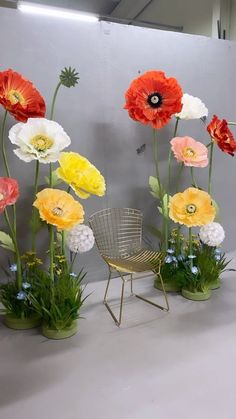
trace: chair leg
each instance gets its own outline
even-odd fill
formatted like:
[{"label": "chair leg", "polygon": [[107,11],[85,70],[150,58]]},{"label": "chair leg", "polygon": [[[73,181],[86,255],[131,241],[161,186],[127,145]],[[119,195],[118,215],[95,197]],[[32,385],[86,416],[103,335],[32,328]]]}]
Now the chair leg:
[{"label": "chair leg", "polygon": [[166,304],[166,306],[162,306],[150,300],[145,298],[138,294],[134,293],[133,295],[134,295],[139,299],[158,308],[164,311],[169,311],[169,304],[167,296],[164,285],[160,272],[159,272],[155,274],[159,276],[162,288],[162,292],[163,292]]},{"label": "chair leg", "polygon": [[125,280],[123,278],[122,274],[118,271],[117,271],[120,276],[122,280],[122,284],[120,300],[119,317],[119,319],[118,320],[107,301],[107,296],[111,278],[111,270],[109,270],[109,276],[106,288],[103,302],[113,319],[116,325],[119,327],[121,323],[123,310],[124,291]]}]

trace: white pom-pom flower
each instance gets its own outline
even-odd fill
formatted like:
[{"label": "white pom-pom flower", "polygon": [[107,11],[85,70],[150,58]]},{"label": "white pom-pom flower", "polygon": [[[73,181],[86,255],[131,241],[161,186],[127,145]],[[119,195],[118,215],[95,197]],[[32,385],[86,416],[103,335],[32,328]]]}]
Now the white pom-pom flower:
[{"label": "white pom-pom flower", "polygon": [[185,93],[182,98],[182,102],[183,106],[181,112],[175,115],[178,118],[184,120],[198,119],[209,116],[208,115],[208,110],[203,102],[197,97],[192,96],[186,93]]},{"label": "white pom-pom flower", "polygon": [[83,224],[79,224],[81,225],[77,225],[67,232],[66,239],[66,243],[70,251],[74,253],[83,253],[88,251],[91,250],[94,245],[95,240],[94,238],[93,231],[87,226]]},{"label": "white pom-pom flower", "polygon": [[51,163],[56,162],[59,158],[60,152],[70,145],[71,141],[69,137],[61,126],[57,122],[45,119],[46,118],[31,118],[25,123],[17,123],[9,130],[9,138],[12,144],[19,146],[13,152],[22,160],[26,162],[30,162],[33,160],[37,160],[41,163]]},{"label": "white pom-pom flower", "polygon": [[212,222],[202,227],[201,228],[199,234],[201,241],[209,246],[214,247],[219,246],[223,241],[225,237],[225,233],[223,228],[220,223],[214,222]]}]

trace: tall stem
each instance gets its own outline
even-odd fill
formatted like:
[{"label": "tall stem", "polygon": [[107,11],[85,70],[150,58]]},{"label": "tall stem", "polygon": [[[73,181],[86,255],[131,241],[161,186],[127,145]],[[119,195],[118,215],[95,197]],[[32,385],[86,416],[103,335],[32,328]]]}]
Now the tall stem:
[{"label": "tall stem", "polygon": [[2,153],[4,166],[7,177],[11,177],[10,172],[9,166],[8,164],[6,151],[5,146],[5,130],[7,114],[7,112],[8,114],[7,109],[4,114],[1,130],[1,151]]},{"label": "tall stem", "polygon": [[[170,148],[168,158],[168,176],[167,195],[167,209],[168,213],[167,224],[167,239],[168,241],[170,231],[170,227],[169,208],[170,187],[171,181],[171,170],[172,154],[172,150],[170,146]],[[176,121],[174,131],[173,138],[176,136],[179,122],[179,118],[176,118]]]},{"label": "tall stem", "polygon": [[[35,224],[36,216],[36,211],[37,211],[35,207],[33,207],[32,220],[32,251],[35,252],[36,248],[36,228]],[[38,188],[39,168],[39,162],[38,160],[36,161],[35,172],[34,191],[34,197],[35,199],[37,194]]]},{"label": "tall stem", "polygon": [[[192,229],[190,226],[189,231],[189,250],[191,256],[192,254]],[[191,270],[193,266],[193,260],[194,259],[190,258],[190,266]]]},{"label": "tall stem", "polygon": [[[53,287],[54,282],[54,228],[51,224],[49,228],[50,236],[50,274],[51,284]],[[61,82],[59,82],[56,87],[53,97],[52,102],[50,115],[50,119],[52,120],[54,116],[55,105],[58,92],[61,85]],[[49,176],[50,188],[54,187],[53,186],[53,178],[52,180],[53,167],[51,162],[50,164],[50,169]],[[52,289],[52,294],[53,292],[53,288]]]},{"label": "tall stem", "polygon": [[17,274],[17,283],[19,291],[21,290],[22,282],[22,277],[21,262],[19,250],[17,242],[17,239],[14,230],[14,228],[12,228],[7,209],[5,209],[4,214],[7,225],[9,229],[10,235],[12,239],[14,246],[16,256]]},{"label": "tall stem", "polygon": [[51,284],[53,287],[54,281],[54,228],[51,224],[49,228],[50,236],[50,274]]},{"label": "tall stem", "polygon": [[157,181],[158,183],[159,193],[161,204],[163,220],[162,228],[162,232],[165,239],[164,240],[164,244],[165,250],[167,250],[168,242],[168,241],[167,220],[166,220],[164,212],[163,190],[162,189],[160,178],[160,174],[158,157],[159,151],[158,153],[158,148],[157,133],[156,129],[153,129],[153,151],[154,159],[156,174]]},{"label": "tall stem", "polygon": [[194,176],[194,171],[193,167],[190,167],[191,176],[192,182],[194,187],[197,188],[197,184]]},{"label": "tall stem", "polygon": [[214,143],[213,140],[210,146],[210,155],[209,166],[209,170],[208,187],[208,192],[210,196],[212,192],[212,174],[213,158]]}]

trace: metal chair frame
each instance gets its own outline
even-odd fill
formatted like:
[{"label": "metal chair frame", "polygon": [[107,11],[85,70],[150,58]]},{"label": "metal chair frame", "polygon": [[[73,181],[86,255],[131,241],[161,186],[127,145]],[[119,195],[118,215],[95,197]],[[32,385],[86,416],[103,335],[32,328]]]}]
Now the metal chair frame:
[{"label": "metal chair frame", "polygon": [[[115,322],[116,326],[120,326],[122,321],[124,297],[125,284],[130,281],[130,285],[131,295],[155,307],[165,311],[169,311],[169,304],[162,277],[160,271],[164,258],[162,253],[143,249],[141,245],[142,239],[142,213],[138,210],[130,208],[110,208],[96,212],[89,218],[89,224],[93,230],[97,246],[100,253],[105,262],[108,266],[109,271],[109,275],[105,291],[103,302]],[[138,294],[134,293],[133,286],[133,274],[136,272],[145,272],[151,270],[159,277],[165,301],[165,306],[160,305]],[[118,316],[112,311],[107,298],[111,280],[112,272],[117,272],[122,281],[119,310]],[[129,279],[124,277],[125,273],[129,274]]]}]

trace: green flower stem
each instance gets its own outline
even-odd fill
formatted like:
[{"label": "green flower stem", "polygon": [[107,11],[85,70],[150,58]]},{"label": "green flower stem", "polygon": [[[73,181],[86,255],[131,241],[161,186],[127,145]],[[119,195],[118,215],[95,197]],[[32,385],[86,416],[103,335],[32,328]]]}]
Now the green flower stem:
[{"label": "green flower stem", "polygon": [[[5,146],[5,132],[6,122],[8,111],[6,110],[4,114],[1,130],[1,151],[2,153],[4,166],[7,177],[11,177],[8,161]],[[14,235],[16,238],[16,209],[15,205],[12,206],[13,212],[13,227]]]},{"label": "green flower stem", "polygon": [[176,242],[177,246],[176,244],[177,251],[177,255],[179,255],[181,253],[180,242],[180,237],[181,225],[178,224],[177,229],[177,235]]},{"label": "green flower stem", "polygon": [[1,151],[2,153],[4,166],[7,177],[11,177],[7,157],[5,146],[5,134],[6,120],[8,112],[7,109],[4,114],[1,130]]},{"label": "green flower stem", "polygon": [[55,105],[56,100],[59,89],[62,84],[61,81],[57,84],[53,97],[52,102],[50,115],[50,119],[53,120],[54,115]]},{"label": "green flower stem", "polygon": [[[170,148],[168,158],[168,175],[167,194],[167,209],[168,213],[167,224],[167,242],[169,237],[170,231],[170,227],[169,208],[169,202],[170,192],[171,176],[171,172],[172,154],[172,150],[170,146]],[[179,122],[179,118],[176,118],[176,121],[174,131],[173,138],[176,136]]]},{"label": "green flower stem", "polygon": [[194,176],[194,171],[193,167],[190,167],[191,177],[193,186],[196,188],[198,187]]},{"label": "green flower stem", "polygon": [[51,283],[53,286],[54,282],[54,229],[53,225],[51,225],[49,226],[50,242],[50,275]]},{"label": "green flower stem", "polygon": [[213,158],[214,144],[213,140],[210,146],[210,154],[209,165],[209,169],[208,186],[208,192],[210,196],[212,192],[212,174]]},{"label": "green flower stem", "polygon": [[[192,229],[190,226],[189,231],[189,254],[192,255]],[[193,259],[190,259],[190,267],[192,270],[193,264]]]},{"label": "green flower stem", "polygon": [[[33,207],[32,220],[32,225],[33,223],[32,230],[32,251],[35,252],[36,250],[36,230],[35,226],[36,218],[36,211],[37,211],[35,207]],[[35,172],[34,191],[34,198],[35,200],[38,191],[38,187],[39,171],[39,162],[38,160],[36,161]]]},{"label": "green flower stem", "polygon": [[[52,296],[53,294],[54,274],[54,228],[51,224],[49,228],[50,236],[50,276],[52,287]],[[60,81],[57,85],[53,96],[51,110],[50,115],[50,119],[52,120],[54,116],[55,105],[58,92],[60,87],[62,83]],[[49,176],[49,185],[51,189],[53,186],[53,178],[52,180],[53,167],[52,163],[50,163]]]},{"label": "green flower stem", "polygon": [[7,225],[9,229],[10,235],[12,239],[15,251],[16,256],[17,274],[17,283],[19,291],[21,290],[22,284],[22,278],[21,261],[16,235],[14,229],[12,228],[7,209],[5,209],[4,214]]},{"label": "green flower stem", "polygon": [[61,250],[63,255],[65,255],[65,231],[63,230],[61,234],[61,240],[62,238],[61,246]]},{"label": "green flower stem", "polygon": [[[50,120],[53,120],[54,115],[55,107],[56,100],[59,89],[62,84],[61,81],[57,84],[57,85],[53,96],[50,115]],[[50,164],[50,173],[49,177],[50,187],[52,187],[52,180],[53,166],[51,162]]]},{"label": "green flower stem", "polygon": [[164,215],[164,207],[163,192],[160,179],[160,174],[158,158],[158,153],[159,155],[158,148],[157,133],[156,129],[153,129],[153,153],[155,166],[156,174],[156,178],[157,178],[161,204],[163,220],[162,229],[162,231],[164,239],[164,246],[165,250],[167,250],[168,244],[168,230],[167,221]]}]

